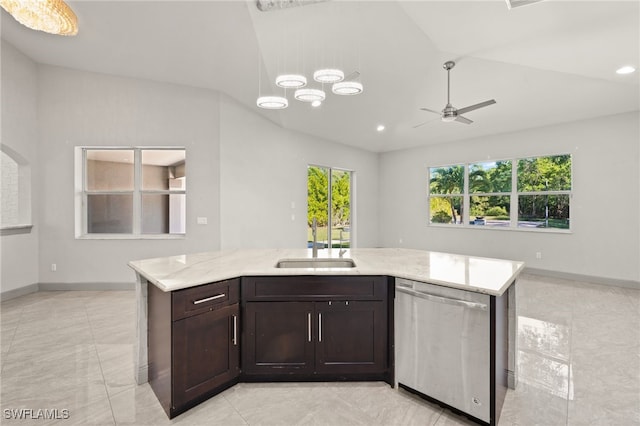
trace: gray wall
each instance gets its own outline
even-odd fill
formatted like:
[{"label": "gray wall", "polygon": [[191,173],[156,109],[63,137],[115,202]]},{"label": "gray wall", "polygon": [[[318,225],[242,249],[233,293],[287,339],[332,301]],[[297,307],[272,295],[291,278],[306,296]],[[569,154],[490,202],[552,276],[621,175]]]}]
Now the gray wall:
[{"label": "gray wall", "polygon": [[[37,89],[38,81],[36,64],[8,43],[1,41],[1,91],[1,143],[17,153],[28,162],[33,174],[37,174],[41,157],[38,150],[37,103],[38,94]],[[3,292],[39,283],[38,265],[39,255],[38,246],[41,220],[38,213],[40,185],[34,175],[31,187],[31,222],[35,225],[30,233],[1,236],[1,272],[0,289]]]},{"label": "gray wall", "polygon": [[221,103],[221,214],[222,248],[262,248],[266,247],[285,248],[306,247],[307,237],[307,166],[311,164],[341,168],[356,171],[352,186],[355,197],[355,210],[351,213],[355,229],[354,242],[359,247],[375,247],[378,243],[378,182],[378,155],[336,143],[315,138],[282,128],[247,109],[228,97],[224,96]]},{"label": "gray wall", "polygon": [[[126,265],[129,260],[218,249],[220,240],[219,217],[219,97],[216,92],[168,84],[83,72],[40,64],[38,75],[39,94],[38,117],[41,138],[39,143],[40,153],[47,160],[36,173],[42,186],[40,211],[41,215],[39,281],[45,283],[134,282],[134,273]],[[168,240],[83,240],[74,238],[74,150],[75,146],[185,146],[187,150],[187,235],[184,239]],[[196,216],[207,216],[209,224],[205,226],[196,224]],[[51,263],[57,263],[57,272],[50,272]]]},{"label": "gray wall", "polygon": [[[483,256],[522,260],[531,268],[638,282],[640,278],[640,205],[639,142],[640,138],[639,113],[631,113],[512,133],[383,154],[380,161],[380,236],[382,245],[390,247],[400,246]],[[454,229],[428,226],[427,181],[427,168],[431,166],[554,154],[568,153],[573,155],[573,194],[571,216],[572,230],[570,234],[545,233],[476,228]],[[542,252],[542,259],[536,259],[535,252]]]},{"label": "gray wall", "polygon": [[[133,282],[134,274],[126,265],[128,260],[237,247],[303,247],[306,240],[306,166],[315,164],[355,170],[355,241],[358,247],[401,246],[523,260],[532,268],[624,280],[639,281],[640,235],[639,117],[637,112],[562,125],[390,153],[375,154],[283,129],[233,100],[214,91],[92,73],[36,64],[2,41],[2,143],[24,157],[32,167],[33,232],[27,234],[2,236],[2,292],[39,283]],[[573,233],[559,234],[470,229],[445,229],[426,226],[428,214],[426,195],[427,166],[451,163],[552,154],[571,153],[574,159]],[[74,147],[79,146],[132,146],[185,146],[187,150],[187,235],[185,239],[95,240],[75,239],[74,220]],[[208,225],[196,225],[196,217],[208,217]],[[49,270],[52,263],[57,263],[57,272]],[[534,259],[539,250],[544,258]]]}]

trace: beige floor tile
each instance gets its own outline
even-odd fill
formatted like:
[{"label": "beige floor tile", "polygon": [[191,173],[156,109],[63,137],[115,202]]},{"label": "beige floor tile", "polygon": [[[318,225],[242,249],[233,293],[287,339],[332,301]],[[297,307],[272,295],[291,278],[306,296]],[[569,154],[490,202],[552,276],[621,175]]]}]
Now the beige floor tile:
[{"label": "beige floor tile", "polygon": [[[36,292],[0,304],[1,408],[68,408],[72,416],[63,424],[146,425],[178,424],[189,425],[290,425],[301,424],[324,425],[466,425],[468,421],[406,392],[396,390],[381,382],[351,383],[241,383],[169,421],[148,384],[139,386],[133,380],[133,354],[136,314],[135,291]],[[499,425],[640,425],[640,291],[530,275],[524,275],[518,282],[518,329],[520,383],[517,390],[509,390]],[[42,420],[2,420],[3,424],[50,424]]]}]

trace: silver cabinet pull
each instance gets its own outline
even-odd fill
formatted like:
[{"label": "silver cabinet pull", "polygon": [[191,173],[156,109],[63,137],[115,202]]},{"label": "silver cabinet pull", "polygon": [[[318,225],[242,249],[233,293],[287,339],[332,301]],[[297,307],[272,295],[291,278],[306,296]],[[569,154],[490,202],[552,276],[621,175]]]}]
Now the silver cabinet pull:
[{"label": "silver cabinet pull", "polygon": [[318,341],[321,342],[322,342],[322,314],[320,313],[318,314],[319,320],[318,328],[319,330],[319,337]]},{"label": "silver cabinet pull", "polygon": [[237,316],[235,315],[233,315],[233,339],[232,341],[234,346],[237,346]]},{"label": "silver cabinet pull", "polygon": [[206,298],[193,301],[194,306],[195,305],[199,304],[213,300],[223,298],[227,295],[223,293],[218,295]]},{"label": "silver cabinet pull", "polygon": [[312,341],[312,337],[311,320],[311,313],[308,313],[308,342],[310,342]]}]

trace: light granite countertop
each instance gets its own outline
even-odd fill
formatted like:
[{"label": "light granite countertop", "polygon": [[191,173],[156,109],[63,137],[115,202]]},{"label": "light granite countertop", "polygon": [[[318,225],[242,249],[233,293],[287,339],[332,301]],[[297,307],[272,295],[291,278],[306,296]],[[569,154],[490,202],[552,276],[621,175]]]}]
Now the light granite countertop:
[{"label": "light granite countertop", "polygon": [[[429,283],[496,296],[501,296],[523,270],[524,262],[461,255],[410,249],[392,248],[364,248],[347,250],[343,257],[353,259],[356,265],[352,268],[276,268],[276,263],[282,259],[312,258],[311,249],[245,249],[216,251],[134,261],[129,262],[129,266],[148,281],[164,291],[172,291],[199,285],[244,276],[347,275],[362,276],[383,275]],[[318,258],[339,258],[338,249],[332,250],[319,250]]]}]

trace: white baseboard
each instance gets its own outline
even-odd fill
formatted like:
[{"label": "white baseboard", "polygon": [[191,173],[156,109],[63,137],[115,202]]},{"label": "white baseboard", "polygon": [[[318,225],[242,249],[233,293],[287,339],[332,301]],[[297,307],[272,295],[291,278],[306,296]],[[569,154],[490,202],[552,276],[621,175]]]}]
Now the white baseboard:
[{"label": "white baseboard", "polygon": [[116,283],[102,282],[95,282],[93,283],[39,283],[29,285],[15,289],[0,292],[0,301],[5,301],[39,291],[103,291],[126,290],[135,290],[135,282],[120,282]]},{"label": "white baseboard", "polygon": [[14,289],[0,292],[0,301],[4,301],[9,300],[29,294],[37,292],[39,289],[39,285],[36,283]]},{"label": "white baseboard", "polygon": [[524,272],[528,274],[554,278],[585,282],[595,284],[636,289],[640,290],[640,281],[626,280],[578,274],[525,267]]},{"label": "white baseboard", "polygon": [[89,291],[102,291],[125,290],[135,290],[135,282],[120,282],[116,283],[108,282],[92,282],[90,283],[39,283],[38,287],[40,291],[74,291],[78,290]]}]

